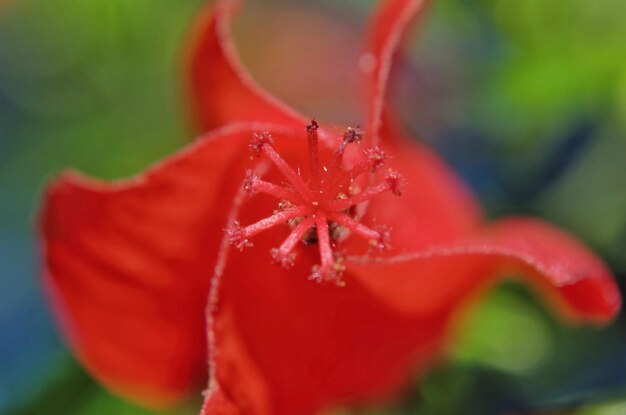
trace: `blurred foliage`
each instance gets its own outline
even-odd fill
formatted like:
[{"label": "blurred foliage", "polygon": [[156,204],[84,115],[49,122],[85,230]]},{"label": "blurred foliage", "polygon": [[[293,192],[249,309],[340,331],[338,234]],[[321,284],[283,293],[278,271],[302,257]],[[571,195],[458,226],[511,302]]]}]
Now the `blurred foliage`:
[{"label": "blurred foliage", "polygon": [[[577,211],[550,215],[568,227],[580,231],[590,204],[594,219],[600,218],[607,239],[593,243],[608,245],[626,228],[626,188],[614,184],[623,175],[626,163],[626,117],[624,113],[624,87],[626,75],[626,27],[621,23],[626,13],[626,3],[616,0],[603,0],[590,4],[584,1],[536,0],[510,2],[499,0],[477,0],[468,2],[443,0],[435,2],[408,69],[403,72],[396,94],[405,117],[415,129],[446,155],[480,194],[492,214],[526,211],[546,215],[546,211],[534,203],[536,199],[570,181],[571,173],[587,162],[588,153],[602,141],[615,150],[610,161],[591,167],[593,179],[583,172],[575,178],[579,201],[583,192],[593,193]],[[550,206],[554,209],[572,209],[571,192],[566,200],[560,199]],[[611,215],[596,211],[612,208]]]},{"label": "blurred foliage", "polygon": [[[25,0],[4,4],[0,14],[0,195],[0,296],[0,412],[10,405],[21,403],[56,383],[47,376],[66,354],[53,328],[46,303],[39,291],[36,243],[32,238],[37,207],[42,188],[48,177],[67,167],[73,167],[98,177],[109,178],[134,174],[146,165],[181,145],[188,134],[182,120],[181,89],[181,42],[199,1],[171,2],[164,0],[60,0],[56,1]],[[70,413],[60,409],[58,413]]]},{"label": "blurred foliage", "polygon": [[493,292],[464,315],[464,321],[451,347],[450,359],[446,363],[434,368],[426,377],[416,382],[413,390],[407,391],[399,403],[353,412],[346,410],[337,414],[361,413],[368,415],[390,414],[439,415],[565,414],[579,415],[611,413],[612,408],[624,408],[619,399],[626,401],[626,381],[615,379],[615,373],[626,370],[625,345],[626,335],[618,329],[603,330],[562,326],[549,310],[537,302],[531,291],[516,283],[506,283],[497,288]]},{"label": "blurred foliage", "polygon": [[[484,115],[497,134],[505,134],[513,139],[510,143],[520,149],[537,144],[536,140],[547,139],[556,129],[566,128],[573,117],[584,116],[590,112],[603,112],[602,117],[610,117],[613,110],[611,105],[619,99],[616,86],[626,71],[626,50],[622,41],[626,36],[626,27],[622,24],[626,6],[620,0],[605,0],[591,3],[581,0],[563,2],[556,0],[528,0],[517,2],[506,2],[495,0],[482,0],[483,9],[500,33],[502,63],[494,73],[495,79],[485,98],[491,103]],[[509,120],[509,125],[500,124],[504,120]],[[516,128],[511,128],[517,120]]]},{"label": "blurred foliage", "polygon": [[153,411],[136,406],[112,395],[103,389],[79,367],[77,363],[68,357],[61,361],[59,367],[49,377],[49,387],[29,399],[28,402],[10,411],[9,415],[47,414],[54,415],[70,414],[83,415],[103,414],[128,415],[175,415],[196,414],[200,404],[199,399],[189,404],[189,407],[183,407],[168,411]]},{"label": "blurred foliage", "polygon": [[12,115],[2,120],[3,145],[12,145],[13,152],[2,151],[3,178],[14,178],[29,174],[40,181],[43,173],[57,171],[69,165],[101,177],[118,177],[134,173],[148,162],[171,151],[184,134],[181,120],[181,39],[198,1],[180,2],[176,5],[166,1],[139,0],[135,1],[65,0],[50,2],[28,0],[7,9],[0,31],[0,87],[3,111]]},{"label": "blurred foliage", "polygon": [[555,345],[553,326],[528,298],[515,291],[502,288],[493,293],[490,299],[479,305],[478,309],[468,311],[469,317],[464,319],[462,327],[451,352],[452,356],[461,363],[482,366],[522,376],[537,370],[549,359]]},{"label": "blurred foliage", "polygon": [[[48,177],[69,166],[104,179],[130,175],[188,141],[181,87],[182,43],[192,17],[202,0],[23,0],[4,4],[0,12],[0,289],[0,412],[13,414],[151,414],[105,392],[66,353],[54,331],[39,288],[33,225],[41,189]],[[626,153],[626,3],[621,0],[584,1],[580,0],[440,0],[434,4],[418,43],[410,47],[412,59],[403,62],[394,95],[401,112],[414,131],[435,146],[475,188],[491,214],[534,213],[574,231],[605,257],[623,283],[626,278]],[[607,330],[562,327],[525,289],[511,283],[496,290],[468,314],[450,349],[451,360],[414,385],[401,402],[360,412],[431,415],[522,413],[573,413],[577,415],[614,415],[626,413],[626,326],[623,320]],[[268,1],[269,12],[294,7],[314,8],[334,23],[325,27],[323,37],[333,37],[332,27],[362,24],[375,1],[351,0],[341,4],[328,0],[317,2]],[[197,401],[174,413],[197,413]],[[329,109],[339,105],[329,97]]]}]

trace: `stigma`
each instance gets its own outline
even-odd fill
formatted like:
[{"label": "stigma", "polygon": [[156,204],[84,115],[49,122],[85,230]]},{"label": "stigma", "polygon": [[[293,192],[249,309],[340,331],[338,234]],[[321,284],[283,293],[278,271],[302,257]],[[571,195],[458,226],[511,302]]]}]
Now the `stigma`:
[{"label": "stigma", "polygon": [[[319,282],[332,282],[341,286],[345,284],[341,277],[345,269],[343,258],[338,248],[343,240],[352,234],[367,241],[370,252],[386,250],[390,245],[390,229],[384,226],[373,228],[367,226],[360,221],[355,212],[358,205],[364,204],[386,192],[400,196],[406,181],[395,170],[387,169],[379,180],[373,180],[388,159],[387,155],[377,147],[367,149],[362,153],[361,161],[348,169],[343,166],[344,153],[349,145],[361,143],[365,133],[359,128],[348,127],[339,144],[327,160],[322,161],[319,148],[318,123],[313,119],[306,129],[310,177],[306,180],[274,149],[274,138],[267,132],[254,133],[248,147],[252,156],[267,158],[285,179],[285,184],[278,185],[264,180],[251,170],[246,171],[243,188],[248,195],[263,194],[272,196],[279,200],[278,208],[271,215],[244,227],[236,220],[226,230],[230,243],[240,250],[253,245],[251,239],[258,234],[277,226],[288,226],[291,232],[280,245],[269,252],[273,262],[288,269],[296,262],[296,246],[303,243],[312,248],[316,246],[319,253],[319,264],[313,266],[309,279]],[[355,180],[366,175],[365,183],[374,183],[360,191]]]}]

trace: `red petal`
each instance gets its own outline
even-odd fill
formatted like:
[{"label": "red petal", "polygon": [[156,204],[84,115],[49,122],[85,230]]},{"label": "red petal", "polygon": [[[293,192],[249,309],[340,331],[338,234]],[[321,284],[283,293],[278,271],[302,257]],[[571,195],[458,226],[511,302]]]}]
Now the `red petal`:
[{"label": "red petal", "polygon": [[425,10],[425,6],[430,2],[426,0],[388,0],[381,2],[370,24],[370,34],[367,49],[361,61],[361,69],[365,72],[366,76],[369,108],[366,131],[370,137],[377,137],[380,128],[384,104],[393,58],[406,32],[415,18]]},{"label": "red petal", "polygon": [[[386,395],[404,382],[416,365],[423,367],[439,349],[446,322],[445,315],[409,316],[389,307],[347,274],[345,287],[319,285],[307,280],[313,264],[319,261],[317,246],[299,246],[295,268],[285,270],[270,263],[270,249],[278,245],[290,231],[285,226],[254,237],[254,246],[243,252],[231,251],[223,273],[214,286],[210,337],[213,345],[212,361],[215,373],[206,406],[212,409],[237,407],[241,413],[270,414],[307,414],[336,403],[370,400]],[[275,203],[259,199],[245,205],[245,211],[239,216],[244,224],[251,222],[262,212],[275,208]]]},{"label": "red petal", "polygon": [[376,294],[384,295],[390,305],[410,314],[430,314],[457,307],[492,284],[495,277],[518,275],[539,288],[562,315],[576,321],[606,323],[618,314],[621,304],[619,291],[609,271],[602,261],[567,233],[539,220],[523,218],[501,220],[471,235],[453,242],[410,254],[382,259],[380,264],[361,265],[352,269],[360,274],[360,280]]},{"label": "red petal", "polygon": [[306,120],[290,108],[260,88],[245,71],[239,61],[230,34],[230,19],[238,2],[225,0],[207,7],[200,13],[192,34],[189,67],[189,92],[192,110],[197,125],[201,132],[233,122],[250,121],[270,122],[300,128],[306,124]]},{"label": "red petal", "polygon": [[132,179],[110,184],[100,183],[74,173],[67,173],[49,187],[42,212],[43,245],[47,272],[46,281],[59,318],[73,348],[92,373],[107,385],[118,392],[151,405],[165,405],[175,400],[203,377],[206,371],[205,307],[209,284],[228,208],[224,200],[231,200],[243,175],[243,160],[247,158],[246,146],[253,131],[268,130],[267,126],[246,124],[222,128],[202,138],[194,145]]},{"label": "red petal", "polygon": [[401,198],[393,201],[380,198],[374,202],[368,212],[369,218],[394,228],[393,241],[396,253],[421,249],[432,244],[450,240],[471,231],[480,222],[482,215],[478,202],[454,172],[435,154],[405,135],[387,109],[383,108],[392,61],[402,39],[410,25],[425,9],[429,2],[425,0],[387,0],[382,2],[373,18],[367,51],[377,64],[367,75],[370,107],[368,117],[368,134],[375,142],[380,138],[384,145],[384,149],[391,157],[390,164],[409,181],[406,190]]},{"label": "red petal", "polygon": [[[212,358],[215,375],[205,408],[229,410],[233,413],[280,414],[308,414],[340,404],[363,402],[387,395],[403,385],[416,369],[425,369],[442,351],[446,333],[456,312],[494,281],[493,276],[505,271],[518,270],[539,286],[566,315],[582,320],[605,322],[616,315],[621,301],[614,282],[603,264],[588,251],[564,233],[537,221],[520,219],[501,222],[462,242],[400,258],[386,259],[384,264],[364,265],[349,264],[345,287],[319,285],[306,280],[311,266],[317,259],[316,247],[300,247],[296,267],[290,271],[268,266],[269,251],[288,231],[279,229],[257,236],[254,247],[245,252],[230,252],[224,271],[214,287],[211,318]],[[269,208],[255,201],[241,216],[253,218],[255,210]]]},{"label": "red petal", "polygon": [[[440,349],[450,310],[412,315],[386,302],[385,293],[369,293],[348,277],[348,286],[344,290],[333,287],[320,287],[306,280],[312,264],[318,261],[317,252],[300,252],[297,268],[288,272],[274,266],[265,272],[270,260],[269,250],[287,236],[279,230],[256,238],[250,252],[231,253],[220,288],[214,321],[216,384],[223,388],[206,401],[214,410],[220,402],[231,402],[225,406],[253,407],[259,414],[306,413],[332,403],[362,401],[383,395],[402,384],[413,368],[426,366]],[[394,158],[389,162],[406,174],[409,184],[403,197],[373,202],[367,215],[381,223],[389,223],[395,228],[393,240],[398,252],[422,248],[436,242],[448,241],[477,228],[480,218],[480,212],[472,196],[445,164],[426,148],[402,139],[385,141],[390,145],[384,148]],[[265,206],[256,201],[241,216],[249,218],[241,223],[251,223],[258,219],[258,213],[275,209],[273,204]],[[384,135],[393,135],[390,125],[385,124]]]},{"label": "red petal", "polygon": [[367,217],[372,222],[389,226],[392,230],[392,254],[411,252],[451,240],[472,231],[480,224],[482,217],[480,206],[474,196],[455,173],[434,153],[426,147],[403,136],[391,123],[387,118],[381,128],[381,136],[385,144],[384,150],[390,156],[389,165],[402,174],[407,183],[401,196],[385,195],[373,200],[368,210]]},{"label": "red petal", "polygon": [[200,415],[240,415],[241,411],[233,401],[227,397],[217,388],[210,391],[207,395],[203,406]]}]

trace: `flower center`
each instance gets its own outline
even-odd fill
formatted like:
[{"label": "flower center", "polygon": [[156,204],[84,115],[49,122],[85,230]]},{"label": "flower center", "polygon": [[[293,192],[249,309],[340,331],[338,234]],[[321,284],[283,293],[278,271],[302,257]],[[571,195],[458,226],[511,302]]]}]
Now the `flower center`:
[{"label": "flower center", "polygon": [[280,200],[277,210],[271,215],[245,227],[234,221],[226,231],[231,243],[241,250],[252,245],[249,239],[266,230],[285,223],[291,228],[291,232],[279,247],[271,249],[271,255],[275,263],[287,268],[293,266],[296,255],[294,250],[299,242],[319,247],[320,264],[314,266],[310,278],[318,282],[331,281],[343,286],[341,276],[345,268],[342,258],[337,249],[340,242],[352,233],[367,240],[371,251],[380,251],[389,247],[390,230],[384,226],[373,229],[360,222],[356,215],[356,207],[388,191],[399,196],[405,183],[404,179],[396,172],[390,169],[384,173],[384,180],[359,191],[355,179],[365,174],[373,174],[383,166],[387,158],[386,154],[377,147],[365,150],[363,160],[350,169],[343,169],[342,162],[347,145],[361,143],[364,133],[358,128],[348,128],[344,134],[343,139],[326,165],[321,163],[318,134],[318,125],[314,119],[306,128],[310,168],[310,177],[308,183],[289,165],[273,147],[274,139],[268,132],[254,133],[248,148],[254,156],[267,158],[277,168],[287,181],[287,185],[282,186],[263,180],[251,170],[247,171],[243,189],[250,195],[261,193],[273,196]]}]

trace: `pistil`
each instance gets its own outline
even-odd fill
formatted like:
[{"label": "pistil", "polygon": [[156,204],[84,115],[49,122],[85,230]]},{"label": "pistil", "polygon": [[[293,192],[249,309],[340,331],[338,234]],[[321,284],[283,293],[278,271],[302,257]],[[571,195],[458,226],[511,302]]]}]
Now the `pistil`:
[{"label": "pistil", "polygon": [[250,141],[249,148],[253,156],[263,156],[270,160],[286,179],[288,186],[281,186],[263,180],[250,170],[245,173],[244,189],[250,196],[259,193],[270,195],[280,200],[279,210],[270,216],[244,227],[235,220],[226,231],[231,244],[240,249],[252,246],[250,239],[262,232],[283,224],[292,227],[290,233],[278,248],[273,248],[270,253],[275,262],[287,269],[295,264],[297,242],[318,245],[320,264],[314,266],[309,278],[318,282],[330,281],[343,286],[341,277],[345,268],[336,248],[350,233],[366,239],[372,251],[379,251],[389,247],[390,229],[382,227],[373,229],[365,225],[351,215],[352,207],[372,199],[388,191],[400,196],[405,181],[397,172],[389,170],[385,173],[384,181],[355,194],[347,195],[340,190],[344,188],[353,189],[353,180],[364,174],[374,174],[387,160],[385,153],[378,148],[366,150],[362,161],[347,171],[342,166],[344,153],[348,145],[361,142],[364,133],[358,128],[348,128],[344,134],[343,139],[329,161],[329,167],[323,166],[319,149],[318,124],[313,120],[306,128],[309,157],[310,175],[308,185],[302,178],[273,147],[274,139],[268,132],[255,133]]},{"label": "pistil", "polygon": [[307,137],[309,153],[310,170],[312,190],[316,191],[320,190],[320,159],[318,137],[317,131],[319,127],[318,123],[313,119],[310,124],[306,126]]}]

